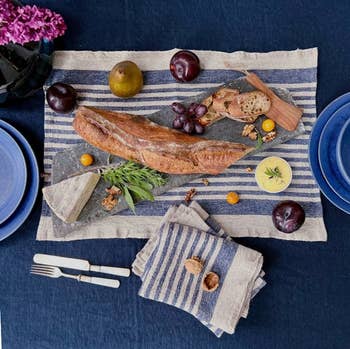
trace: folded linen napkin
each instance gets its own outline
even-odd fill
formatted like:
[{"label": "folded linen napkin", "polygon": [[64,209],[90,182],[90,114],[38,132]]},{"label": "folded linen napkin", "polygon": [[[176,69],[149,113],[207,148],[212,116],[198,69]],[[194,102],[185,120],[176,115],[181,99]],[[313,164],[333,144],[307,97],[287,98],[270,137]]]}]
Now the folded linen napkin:
[{"label": "folded linen napkin", "polygon": [[[262,269],[263,258],[261,254],[234,242],[221,228],[201,207],[198,203],[194,202],[188,207],[183,205],[170,207],[162,221],[158,231],[138,254],[133,264],[133,272],[142,279],[142,285],[139,291],[140,296],[175,306],[193,315],[219,337],[225,332],[233,334],[240,317],[247,317],[250,301],[266,283],[262,278],[264,274]],[[210,271],[217,273],[220,278],[219,288],[211,293],[203,291],[201,287],[203,277]],[[197,276],[187,272],[184,266],[184,261],[193,256],[197,256],[205,263],[202,272]]]}]

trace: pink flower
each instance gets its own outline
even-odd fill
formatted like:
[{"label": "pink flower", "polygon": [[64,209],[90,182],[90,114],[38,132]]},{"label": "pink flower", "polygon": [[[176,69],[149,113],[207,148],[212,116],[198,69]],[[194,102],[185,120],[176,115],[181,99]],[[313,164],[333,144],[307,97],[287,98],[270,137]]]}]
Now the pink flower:
[{"label": "pink flower", "polygon": [[21,44],[33,41],[38,41],[45,38],[45,39],[52,40],[64,34],[67,28],[62,16],[48,9],[36,7],[35,5],[31,6],[16,6],[9,0],[0,0],[0,45],[4,45],[11,42]]},{"label": "pink flower", "polygon": [[11,18],[11,15],[15,8],[14,4],[11,1],[7,0],[0,0],[0,10],[1,8],[0,15],[0,23],[4,20]]}]

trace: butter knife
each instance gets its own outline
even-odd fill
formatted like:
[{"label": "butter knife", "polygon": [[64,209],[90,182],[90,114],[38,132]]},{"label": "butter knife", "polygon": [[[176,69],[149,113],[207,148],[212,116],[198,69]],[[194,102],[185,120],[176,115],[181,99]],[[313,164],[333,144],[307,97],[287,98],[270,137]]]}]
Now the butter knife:
[{"label": "butter knife", "polygon": [[105,266],[91,265],[87,260],[72,258],[63,257],[59,256],[43,254],[34,254],[33,261],[38,264],[42,264],[77,270],[97,272],[102,273],[120,276],[126,277],[130,277],[130,269],[126,268],[115,267]]}]

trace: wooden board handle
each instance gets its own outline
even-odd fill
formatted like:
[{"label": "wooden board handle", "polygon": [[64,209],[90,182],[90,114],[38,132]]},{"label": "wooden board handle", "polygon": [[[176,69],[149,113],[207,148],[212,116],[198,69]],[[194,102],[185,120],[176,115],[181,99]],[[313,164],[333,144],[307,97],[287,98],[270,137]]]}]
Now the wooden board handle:
[{"label": "wooden board handle", "polygon": [[271,107],[269,111],[266,115],[273,120],[279,125],[289,131],[294,131],[297,127],[300,119],[303,113],[302,109],[288,103],[279,98],[272,90],[268,88],[264,82],[254,73],[246,72],[246,80],[252,85],[267,95],[271,100]]}]

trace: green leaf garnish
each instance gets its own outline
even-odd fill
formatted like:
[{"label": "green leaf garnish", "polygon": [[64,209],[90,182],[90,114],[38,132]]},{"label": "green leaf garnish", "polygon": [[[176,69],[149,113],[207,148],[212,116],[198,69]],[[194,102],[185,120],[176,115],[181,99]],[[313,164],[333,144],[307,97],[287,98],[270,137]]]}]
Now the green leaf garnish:
[{"label": "green leaf garnish", "polygon": [[151,192],[147,190],[145,190],[140,186],[133,185],[129,184],[128,186],[127,184],[127,188],[134,193],[140,198],[143,198],[152,201],[154,201],[154,198]]},{"label": "green leaf garnish", "polygon": [[146,200],[154,201],[154,197],[152,193],[152,189],[166,184],[167,181],[162,174],[150,168],[143,166],[132,161],[129,161],[117,167],[113,167],[102,170],[101,174],[104,180],[110,184],[108,185],[118,187],[121,191],[130,209],[135,213],[135,201]]},{"label": "green leaf garnish", "polygon": [[256,129],[255,129],[257,133],[257,142],[256,149],[260,149],[263,144],[263,138],[260,132]]},{"label": "green leaf garnish", "polygon": [[149,191],[153,189],[153,185],[149,183],[145,182],[140,182],[142,183],[139,183],[141,188],[142,188],[147,191]]},{"label": "green leaf garnish", "polygon": [[130,193],[127,187],[124,187],[124,197],[128,205],[135,215],[136,211],[135,213],[135,207],[133,198]]},{"label": "green leaf garnish", "polygon": [[279,169],[280,168],[277,167],[273,168],[266,168],[265,172],[263,173],[269,177],[269,179],[278,178],[282,178],[282,174]]}]

